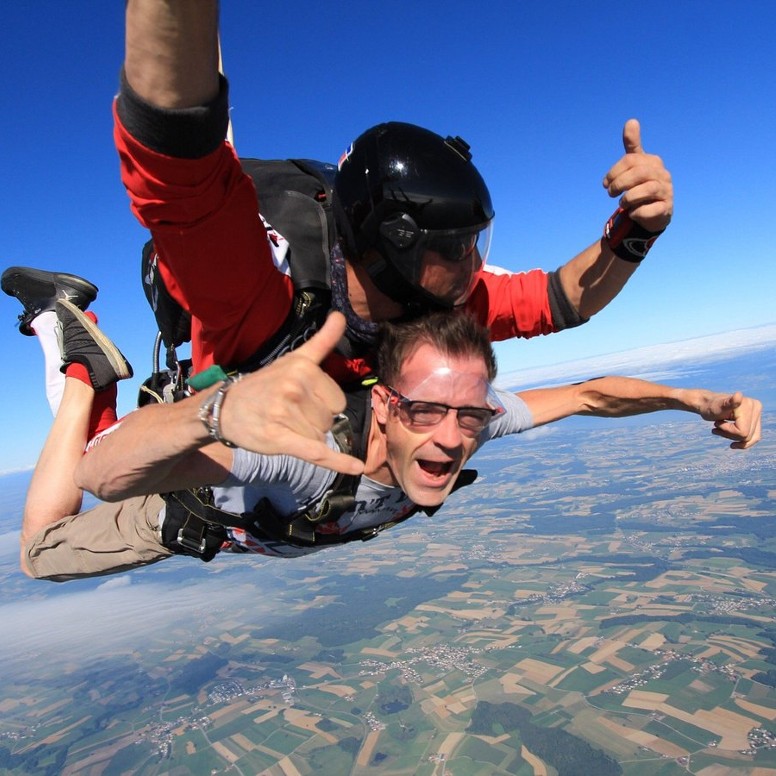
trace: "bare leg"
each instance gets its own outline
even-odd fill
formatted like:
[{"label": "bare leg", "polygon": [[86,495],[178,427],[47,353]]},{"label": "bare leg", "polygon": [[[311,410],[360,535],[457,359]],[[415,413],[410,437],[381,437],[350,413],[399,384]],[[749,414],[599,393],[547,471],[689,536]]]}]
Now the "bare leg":
[{"label": "bare leg", "polygon": [[[84,493],[74,483],[73,474],[86,445],[93,400],[95,391],[80,380],[68,377],[65,381],[65,388],[60,406],[36,466],[27,495],[20,538],[22,546],[42,528],[67,516],[79,513]],[[21,561],[22,571],[30,575],[24,561],[24,554],[22,550]]]},{"label": "bare leg", "polygon": [[[115,346],[96,326],[96,316],[82,311],[96,298],[98,290],[92,283],[75,275],[17,266],[5,270],[0,278],[2,291],[20,301],[23,311],[19,318],[19,331],[26,336],[37,335],[44,355],[47,397],[55,417],[32,477],[26,500],[20,537],[22,548],[20,566],[25,575],[33,576],[25,560],[25,545],[44,528],[68,516],[79,514],[84,492],[74,483],[74,474],[87,442],[97,433],[115,421],[116,381],[132,376],[131,366]],[[61,332],[61,358],[60,349],[57,331]]]},{"label": "bare leg", "polygon": [[32,477],[24,511],[21,535],[21,570],[29,576],[35,576],[26,561],[28,545],[42,530],[67,517],[80,514],[83,492],[75,483],[74,474],[88,441],[116,420],[116,381],[132,375],[131,368],[118,350],[99,330],[92,320],[67,301],[59,301],[58,314],[63,325],[63,353],[67,365],[61,402]]}]

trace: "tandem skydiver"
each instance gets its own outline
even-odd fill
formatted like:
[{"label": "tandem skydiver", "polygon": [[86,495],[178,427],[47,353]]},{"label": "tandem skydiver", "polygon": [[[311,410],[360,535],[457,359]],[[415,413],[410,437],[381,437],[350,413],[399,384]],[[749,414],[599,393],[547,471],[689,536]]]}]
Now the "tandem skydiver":
[{"label": "tandem skydiver", "polygon": [[[132,413],[99,436],[82,456],[94,397],[129,371],[124,358],[90,318],[57,290],[52,301],[61,328],[64,361],[84,364],[93,385],[68,377],[64,398],[32,483],[25,509],[21,567],[29,576],[56,581],[113,573],[183,554],[208,560],[222,551],[289,557],[372,536],[411,517],[418,509],[433,511],[468,477],[464,465],[484,442],[576,414],[617,417],[669,409],[691,411],[713,424],[712,433],[729,440],[733,449],[746,449],[759,442],[761,403],[742,395],[676,388],[623,377],[605,377],[573,385],[511,393],[492,388],[496,362],[487,332],[469,316],[437,312],[400,325],[383,324],[377,359],[380,381],[347,398],[350,429],[325,433],[324,442],[329,451],[359,452],[364,466],[343,466],[344,476],[284,454],[264,455],[212,441],[214,426],[220,436],[244,426],[266,431],[266,443],[271,446],[273,412],[269,412],[270,427],[264,424],[270,404],[283,416],[290,406],[313,412],[312,444],[342,406],[340,390],[316,365],[340,337],[344,321],[337,315],[305,346],[264,369],[208,391],[172,404],[152,405]],[[73,503],[53,493],[42,466],[75,477],[71,490],[83,487],[112,502],[76,515]],[[152,495],[212,485],[212,498],[202,516],[189,502]],[[300,393],[318,380],[323,390],[315,393],[316,411]]]}]

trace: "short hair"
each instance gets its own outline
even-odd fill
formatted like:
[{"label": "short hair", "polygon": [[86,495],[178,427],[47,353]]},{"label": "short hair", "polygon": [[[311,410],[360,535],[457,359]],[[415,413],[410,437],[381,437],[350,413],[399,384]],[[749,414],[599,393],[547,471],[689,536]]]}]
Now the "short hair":
[{"label": "short hair", "polygon": [[497,370],[496,357],[491,343],[488,329],[478,324],[470,314],[463,312],[440,311],[424,315],[409,322],[397,323],[386,322],[381,324],[377,355],[377,371],[383,384],[393,385],[399,378],[404,363],[422,344],[428,344],[445,355],[453,357],[481,357],[485,364],[490,382],[495,378]]}]

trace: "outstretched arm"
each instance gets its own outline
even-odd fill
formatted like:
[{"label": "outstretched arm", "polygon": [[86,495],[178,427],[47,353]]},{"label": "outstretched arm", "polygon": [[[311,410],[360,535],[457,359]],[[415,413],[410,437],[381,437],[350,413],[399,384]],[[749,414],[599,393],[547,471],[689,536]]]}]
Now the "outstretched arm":
[{"label": "outstretched arm", "polygon": [[573,415],[587,415],[603,417],[622,417],[665,410],[678,410],[697,413],[703,419],[714,424],[712,433],[730,440],[732,449],[746,449],[757,443],[761,437],[761,403],[738,392],[731,394],[718,393],[702,389],[682,389],[632,378],[612,376],[599,378],[564,387],[531,390],[517,393],[528,405],[536,427]]},{"label": "outstretched arm", "polygon": [[124,67],[127,80],[138,96],[156,107],[173,109],[193,107],[207,103],[217,95],[219,86],[218,65],[218,4],[216,0],[128,0],[126,7],[126,46]]},{"label": "outstretched arm", "polygon": [[[637,120],[631,119],[624,125],[623,134],[624,156],[610,169],[602,181],[610,196],[619,198],[619,205],[634,222],[650,232],[660,232],[668,226],[673,212],[673,190],[671,176],[660,157],[645,153],[641,143],[640,126]],[[582,317],[587,318],[600,311],[619,293],[639,265],[615,256],[608,241],[604,238],[591,245],[559,269],[560,282],[566,295]]]},{"label": "outstretched arm", "polygon": [[[331,427],[335,415],[345,408],[345,396],[335,382],[318,367],[343,334],[345,322],[341,314],[333,313],[319,332],[304,345],[268,366],[230,385],[221,405],[217,426],[222,438],[242,448],[266,455],[287,454],[320,466],[351,474],[361,474],[363,462],[333,450],[325,443],[325,434]],[[177,403],[145,407],[129,415],[116,429],[100,438],[79,463],[75,476],[76,483],[104,500],[112,501],[131,496],[223,482],[229,472],[232,458],[231,449],[214,443],[200,416],[202,406],[220,387],[215,387]]]}]

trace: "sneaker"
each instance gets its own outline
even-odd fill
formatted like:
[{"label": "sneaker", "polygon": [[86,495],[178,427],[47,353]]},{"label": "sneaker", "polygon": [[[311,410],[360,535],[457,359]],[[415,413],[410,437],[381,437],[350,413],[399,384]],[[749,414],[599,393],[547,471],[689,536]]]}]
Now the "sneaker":
[{"label": "sneaker", "polygon": [[62,372],[70,363],[80,363],[87,368],[95,391],[101,391],[119,380],[134,376],[132,367],[115,345],[102,333],[95,323],[68,299],[58,299],[56,303],[56,313],[58,318],[61,338],[60,345],[63,363]]},{"label": "sneaker", "polygon": [[5,270],[0,279],[0,286],[5,293],[18,299],[24,307],[24,311],[19,317],[19,331],[26,336],[33,336],[34,332],[30,326],[31,321],[41,313],[55,309],[55,304],[58,299],[69,299],[75,306],[83,310],[96,298],[99,289],[88,281],[75,275],[15,266]]}]

